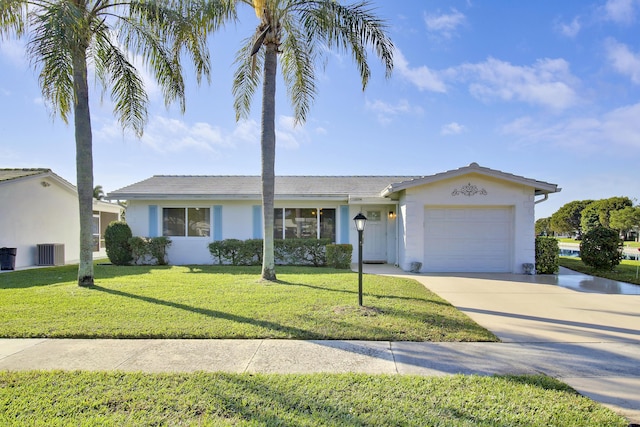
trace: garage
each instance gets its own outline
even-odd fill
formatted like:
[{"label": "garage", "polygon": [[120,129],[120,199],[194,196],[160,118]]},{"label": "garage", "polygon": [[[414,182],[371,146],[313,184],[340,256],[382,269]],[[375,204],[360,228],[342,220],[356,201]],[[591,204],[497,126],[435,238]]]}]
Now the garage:
[{"label": "garage", "polygon": [[425,210],[424,223],[424,258],[422,271],[429,272],[511,272],[512,268],[514,216],[512,207],[497,206],[481,207],[440,207],[426,206]]}]

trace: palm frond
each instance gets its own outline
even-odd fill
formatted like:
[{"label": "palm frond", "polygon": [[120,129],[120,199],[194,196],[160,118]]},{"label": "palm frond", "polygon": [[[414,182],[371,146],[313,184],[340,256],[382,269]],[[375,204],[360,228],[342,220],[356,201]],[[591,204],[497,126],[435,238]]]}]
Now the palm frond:
[{"label": "palm frond", "polygon": [[144,88],[144,84],[135,67],[127,58],[125,54],[112,42],[107,32],[97,32],[96,37],[96,54],[95,59],[97,76],[105,86],[111,86],[111,98],[114,105],[114,113],[123,128],[132,127],[138,136],[142,135],[147,118],[147,112],[148,98]]},{"label": "palm frond", "polygon": [[242,118],[246,118],[249,116],[252,99],[261,80],[260,73],[263,67],[264,59],[264,51],[259,51],[255,54],[251,55],[252,50],[255,42],[255,38],[249,38],[244,41],[244,45],[238,52],[234,62],[237,66],[234,76],[232,91],[234,98],[234,109],[236,113],[236,121]]},{"label": "palm frond", "polygon": [[290,21],[284,21],[283,26],[285,30],[285,36],[282,45],[282,60],[281,60],[283,76],[287,89],[289,99],[294,108],[294,115],[296,123],[305,123],[308,112],[316,94],[314,59],[314,47],[299,29]]},{"label": "palm frond", "polygon": [[17,37],[21,37],[24,33],[26,26],[26,14],[28,2],[24,0],[2,0],[0,3],[0,40],[14,33]]},{"label": "palm frond", "polygon": [[332,0],[301,1],[295,1],[294,9],[301,15],[301,24],[309,38],[314,41],[324,43],[330,48],[334,48],[341,52],[350,53],[360,73],[363,89],[366,88],[370,75],[370,71],[367,61],[367,49],[371,47],[386,67],[386,76],[390,77],[393,67],[393,45],[386,33],[386,23],[374,16],[373,9],[367,0],[348,5],[344,5]]}]

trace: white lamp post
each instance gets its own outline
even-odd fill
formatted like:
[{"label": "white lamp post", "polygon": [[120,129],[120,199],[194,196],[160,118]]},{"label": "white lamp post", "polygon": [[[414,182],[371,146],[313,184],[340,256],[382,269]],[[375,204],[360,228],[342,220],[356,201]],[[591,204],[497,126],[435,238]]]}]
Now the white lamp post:
[{"label": "white lamp post", "polygon": [[367,219],[360,211],[353,219],[355,223],[356,228],[358,232],[358,246],[359,250],[358,255],[358,298],[359,306],[363,306],[362,299],[362,271],[363,259],[362,255],[363,249],[363,233]]}]

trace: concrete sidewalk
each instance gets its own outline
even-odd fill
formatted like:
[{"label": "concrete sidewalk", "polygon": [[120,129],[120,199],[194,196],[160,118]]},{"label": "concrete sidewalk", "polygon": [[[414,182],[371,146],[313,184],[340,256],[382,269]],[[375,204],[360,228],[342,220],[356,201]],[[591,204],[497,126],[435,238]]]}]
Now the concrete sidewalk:
[{"label": "concrete sidewalk", "polygon": [[[411,277],[446,299],[501,339],[503,343],[455,343],[267,340],[125,340],[77,339],[0,339],[0,370],[61,369],[170,372],[214,371],[275,373],[356,372],[374,374],[448,375],[457,373],[486,375],[542,373],[563,380],[581,393],[610,407],[633,422],[640,424],[640,295],[607,295],[577,291],[558,285],[561,276],[483,275],[413,275],[390,266],[366,266],[366,273]],[[366,306],[366,276],[364,280]]]}]

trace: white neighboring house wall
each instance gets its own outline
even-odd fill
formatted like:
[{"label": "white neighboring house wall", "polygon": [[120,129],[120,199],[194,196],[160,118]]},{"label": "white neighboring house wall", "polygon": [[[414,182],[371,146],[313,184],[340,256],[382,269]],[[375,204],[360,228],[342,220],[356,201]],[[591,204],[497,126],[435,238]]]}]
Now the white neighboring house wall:
[{"label": "white neighboring house wall", "polygon": [[[535,263],[534,203],[535,188],[527,186],[477,174],[469,174],[407,189],[400,197],[400,226],[401,234],[400,267],[405,270],[409,270],[412,261],[423,262],[425,257],[424,250],[424,213],[426,207],[451,207],[468,208],[507,207],[513,210],[512,246],[513,252],[511,263],[511,273],[522,273],[522,263]],[[459,194],[453,195],[454,191],[470,183],[484,192],[469,195]]]},{"label": "white neighboring house wall", "polygon": [[[64,244],[64,264],[74,264],[79,262],[80,243],[78,198],[76,187],[47,169],[26,171],[25,176],[12,179],[0,180],[0,247],[16,248],[15,269],[34,266],[38,264],[37,244]],[[116,204],[93,200],[94,217],[100,221],[98,229],[102,237],[108,221],[120,219],[124,208]],[[106,257],[106,250],[102,244],[99,251],[94,251],[94,258]]]},{"label": "white neighboring house wall", "polygon": [[17,249],[15,264],[16,269],[37,265],[37,244],[60,243],[65,244],[65,263],[79,262],[79,218],[77,194],[74,187],[63,183],[58,179],[49,174],[24,177],[0,182],[0,247],[12,247]]}]

